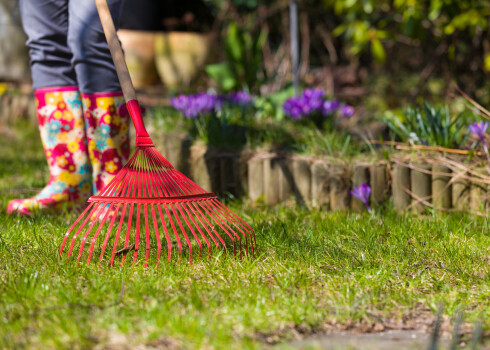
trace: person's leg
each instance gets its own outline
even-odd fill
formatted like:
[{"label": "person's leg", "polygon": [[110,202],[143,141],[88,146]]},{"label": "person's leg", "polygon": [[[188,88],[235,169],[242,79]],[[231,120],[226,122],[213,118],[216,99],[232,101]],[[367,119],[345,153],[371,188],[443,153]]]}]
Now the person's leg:
[{"label": "person's leg", "polygon": [[30,60],[33,84],[33,89],[58,86],[77,86],[78,84],[75,71],[72,64],[72,54],[67,42],[68,22],[68,0],[20,0],[20,8],[23,27],[28,39],[26,43],[29,49]]},{"label": "person's leg", "polygon": [[[88,147],[92,168],[94,193],[98,193],[122,167],[129,157],[129,114],[118,112],[124,102],[117,76],[95,5],[94,0],[71,0],[69,4],[69,20],[68,43],[73,53],[72,61],[76,71],[82,97],[88,143]],[[116,25],[119,17],[122,0],[109,0],[108,4]]]},{"label": "person's leg", "polygon": [[38,105],[38,123],[41,137],[50,173],[50,178],[48,183],[41,192],[29,199],[20,199],[12,200],[8,206],[8,213],[16,213],[28,215],[37,210],[59,209],[63,207],[69,208],[73,206],[84,202],[91,194],[91,178],[84,127],[84,122],[79,91],[77,87],[68,87],[41,88],[35,91],[36,100]]},{"label": "person's leg", "polygon": [[93,194],[99,193],[110,181],[115,174],[122,168],[129,158],[129,116],[127,112],[121,112],[121,107],[124,103],[124,99],[121,93],[113,92],[82,94],[83,105],[85,117],[86,131],[88,142],[88,150],[92,166],[93,188]]},{"label": "person's leg", "polygon": [[76,75],[71,63],[72,55],[67,46],[68,10],[67,1],[57,0],[21,0],[20,5],[23,25],[28,37],[27,44],[30,50],[33,84],[37,106],[38,124],[50,173],[49,182],[40,193],[30,199],[15,199],[8,204],[8,213],[30,214],[34,210],[56,209],[67,204],[72,205],[86,200],[91,192],[91,180],[82,109],[81,96],[77,86]]}]

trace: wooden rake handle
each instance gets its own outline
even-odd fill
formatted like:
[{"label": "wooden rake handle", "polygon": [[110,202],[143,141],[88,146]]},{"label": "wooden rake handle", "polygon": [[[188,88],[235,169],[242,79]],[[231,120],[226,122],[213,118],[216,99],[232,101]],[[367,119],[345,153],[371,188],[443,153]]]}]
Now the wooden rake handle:
[{"label": "wooden rake handle", "polygon": [[106,0],[95,0],[96,7],[101,21],[104,32],[113,60],[121,87],[126,101],[135,100],[136,98],[136,94],[129,73],[121,46],[118,38],[116,32],[112,17]]},{"label": "wooden rake handle", "polygon": [[96,5],[106,39],[109,47],[116,71],[124,96],[128,110],[136,130],[136,146],[154,146],[145,128],[140,109],[139,104],[136,98],[136,93],[131,80],[119,39],[118,39],[112,17],[106,0],[95,0]]}]

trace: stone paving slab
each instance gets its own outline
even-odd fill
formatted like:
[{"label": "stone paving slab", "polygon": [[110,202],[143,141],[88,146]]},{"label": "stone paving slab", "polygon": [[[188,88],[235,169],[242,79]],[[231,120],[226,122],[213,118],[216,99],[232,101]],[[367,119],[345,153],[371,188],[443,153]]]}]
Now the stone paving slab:
[{"label": "stone paving slab", "polygon": [[[408,331],[404,330],[391,330],[385,332],[361,334],[345,332],[338,332],[315,336],[291,342],[288,347],[295,349],[311,349],[334,350],[403,350],[425,350],[429,349],[430,339],[431,335],[428,332],[412,330]],[[442,338],[439,342],[439,349],[448,349],[451,340]]]}]

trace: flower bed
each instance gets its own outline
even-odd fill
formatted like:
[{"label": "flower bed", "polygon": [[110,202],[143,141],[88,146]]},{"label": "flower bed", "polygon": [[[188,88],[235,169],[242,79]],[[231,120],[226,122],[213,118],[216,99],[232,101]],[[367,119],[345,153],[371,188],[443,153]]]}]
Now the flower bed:
[{"label": "flower bed", "polygon": [[[229,193],[236,197],[245,193],[252,202],[270,205],[295,201],[302,205],[330,210],[349,210],[362,211],[383,205],[390,197],[396,210],[423,213],[429,208],[448,211],[461,210],[483,213],[486,208],[488,179],[479,169],[481,156],[474,148],[479,144],[486,151],[485,134],[487,123],[473,123],[470,128],[463,128],[469,119],[463,113],[452,119],[447,109],[435,108],[425,103],[422,109],[412,108],[402,117],[386,119],[392,130],[404,143],[379,141],[378,146],[354,139],[351,135],[339,129],[339,123],[355,113],[353,107],[326,97],[322,90],[306,89],[298,98],[285,95],[275,101],[275,109],[268,103],[276,97],[254,97],[244,91],[223,96],[206,93],[179,96],[172,99],[173,112],[166,114],[165,123],[172,125],[161,134],[162,151],[177,168],[187,174],[206,189],[221,194]],[[449,157],[453,151],[436,145],[440,144],[444,146],[466,146],[467,150],[457,151],[467,156]]]}]

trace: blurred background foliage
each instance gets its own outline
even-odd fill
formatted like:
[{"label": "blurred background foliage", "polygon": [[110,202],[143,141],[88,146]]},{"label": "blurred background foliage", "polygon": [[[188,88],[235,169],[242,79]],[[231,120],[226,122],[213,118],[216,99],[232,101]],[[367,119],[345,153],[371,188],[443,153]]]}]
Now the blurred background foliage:
[{"label": "blurred background foliage", "polygon": [[[343,99],[353,105],[362,105],[366,111],[384,111],[427,99],[433,102],[446,102],[453,97],[455,83],[485,105],[490,104],[488,77],[490,73],[490,37],[489,32],[490,0],[300,0],[298,4],[299,26],[299,71],[302,85],[324,89],[328,95]],[[221,92],[243,89],[262,96],[288,89],[292,78],[291,73],[289,0],[125,0],[120,28],[158,32],[183,32],[212,33],[217,37],[206,67],[207,76],[184,87],[185,92],[196,92],[211,87]],[[0,14],[13,23],[17,23],[18,15],[12,8],[19,0],[1,0]],[[3,35],[4,42],[9,44],[11,35]],[[24,46],[24,38],[19,45]]]},{"label": "blurred background foliage", "polygon": [[[490,69],[490,52],[489,29],[490,1],[464,0],[304,0],[299,2],[300,71],[303,84],[323,88],[331,95],[349,99],[354,105],[362,102],[367,110],[380,110],[394,108],[410,103],[420,103],[423,98],[438,102],[446,101],[452,97],[454,83],[469,91],[483,103],[490,103],[487,79]],[[228,48],[230,31],[236,31],[235,26],[251,37],[260,39],[261,51],[256,57],[261,56],[261,67],[255,68],[247,78],[247,83],[237,88],[259,89],[266,93],[278,91],[287,86],[291,79],[289,20],[289,0],[207,0],[206,4],[212,8],[216,18],[215,28],[219,28]],[[237,58],[230,55],[227,47],[220,59],[236,64]]]},{"label": "blurred background foliage", "polygon": [[[408,123],[404,133],[394,127],[399,124],[393,122],[389,128],[401,139],[409,137],[411,133],[423,134],[432,130],[416,130],[410,126],[411,114],[406,111],[408,105],[420,106],[427,100],[436,110],[441,106],[448,106],[452,120],[463,111],[455,86],[457,85],[483,105],[490,106],[490,27],[490,0],[300,0],[298,4],[299,30],[299,71],[302,88],[313,87],[324,90],[326,95],[356,107],[355,115],[341,123],[340,128],[356,135],[378,135],[387,129],[388,116],[393,115]],[[292,75],[289,0],[125,0],[120,28],[156,32],[186,32],[212,34],[213,42],[205,67],[199,67],[200,75],[183,86],[155,88],[156,104],[165,105],[164,99],[177,94],[209,91],[220,94],[243,90],[255,96],[254,101],[257,117],[264,120],[270,118],[278,122],[286,121],[282,105],[294,92],[291,87]],[[440,120],[422,109],[413,119]],[[441,123],[438,127],[444,135],[457,128]],[[456,145],[464,142],[450,139],[443,138],[444,142]],[[6,5],[2,5],[3,16],[13,12]],[[18,0],[0,0],[0,4],[13,3]],[[369,131],[362,127],[370,123],[374,125]],[[5,35],[4,42],[11,42],[10,36]],[[384,125],[373,124],[382,120]],[[24,47],[24,38],[19,46]],[[192,56],[194,52],[183,52]]]}]

